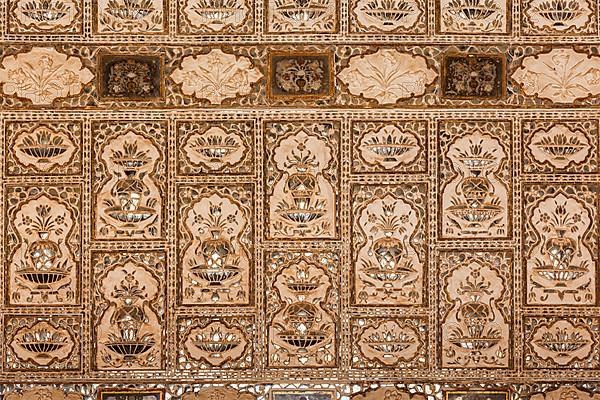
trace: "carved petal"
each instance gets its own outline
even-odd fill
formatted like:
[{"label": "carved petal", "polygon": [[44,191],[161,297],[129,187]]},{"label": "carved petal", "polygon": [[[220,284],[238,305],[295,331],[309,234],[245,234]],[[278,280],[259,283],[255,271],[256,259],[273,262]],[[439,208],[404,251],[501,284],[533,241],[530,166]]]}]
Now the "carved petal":
[{"label": "carved petal", "polygon": [[425,57],[403,53],[391,49],[380,49],[377,53],[352,57],[348,66],[337,75],[348,87],[350,93],[357,96],[362,95],[366,98],[375,100],[380,104],[392,104],[401,99],[424,95],[426,88],[437,78],[437,72],[428,67]]},{"label": "carved petal", "polygon": [[65,54],[60,53],[51,47],[35,47],[28,52],[6,57],[2,60],[2,69],[0,69],[0,81],[3,93],[9,95],[14,95],[31,100],[34,105],[49,105],[57,98],[75,95],[81,92],[83,85],[91,81],[94,76],[87,68],[83,67],[81,60],[77,57],[69,57]]},{"label": "carved petal", "polygon": [[196,56],[189,56],[184,58],[181,64],[181,68],[174,71],[171,75],[172,79],[182,87],[182,92],[187,95],[194,95],[198,98],[208,100],[212,104],[220,104],[227,98],[233,98],[239,95],[246,95],[250,93],[253,84],[260,80],[263,75],[258,69],[252,67],[252,63],[248,57],[227,54],[219,49],[213,49],[210,53]]}]

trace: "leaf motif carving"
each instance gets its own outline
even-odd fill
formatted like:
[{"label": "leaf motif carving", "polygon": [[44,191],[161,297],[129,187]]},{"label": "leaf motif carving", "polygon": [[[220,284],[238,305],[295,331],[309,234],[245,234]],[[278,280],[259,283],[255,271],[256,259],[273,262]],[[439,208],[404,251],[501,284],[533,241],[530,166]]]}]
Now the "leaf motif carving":
[{"label": "leaf motif carving", "polygon": [[340,72],[338,76],[348,87],[350,93],[357,96],[361,95],[369,99],[374,99],[380,104],[392,104],[402,99],[423,95],[428,85],[432,83],[438,75],[436,71],[428,67],[426,59],[421,56],[402,53],[392,49],[381,49],[373,54],[352,57],[349,62],[349,66]]},{"label": "leaf motif carving", "polygon": [[187,95],[193,95],[200,99],[206,99],[212,104],[216,105],[220,104],[226,99],[249,94],[253,84],[259,81],[264,76],[258,69],[254,68],[248,57],[225,53],[219,49],[214,49],[207,54],[185,57],[181,64],[181,68],[174,71],[170,76],[176,83],[181,84],[182,92]]}]

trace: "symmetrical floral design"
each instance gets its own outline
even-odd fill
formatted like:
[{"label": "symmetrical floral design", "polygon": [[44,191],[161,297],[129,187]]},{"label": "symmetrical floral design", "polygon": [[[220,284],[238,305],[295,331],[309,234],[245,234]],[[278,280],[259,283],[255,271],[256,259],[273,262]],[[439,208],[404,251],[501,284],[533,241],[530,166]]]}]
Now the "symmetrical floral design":
[{"label": "symmetrical floral design", "polygon": [[331,96],[333,88],[332,76],[333,62],[331,54],[307,53],[289,53],[279,54],[275,53],[270,55],[270,60],[269,95],[273,97],[310,97],[314,98]]},{"label": "symmetrical floral design", "polygon": [[82,29],[82,0],[14,0],[8,3],[9,11],[9,30],[13,33],[81,33]]},{"label": "symmetrical floral design", "polygon": [[442,89],[443,96],[447,98],[468,99],[468,98],[479,99],[491,99],[503,97],[505,82],[504,84],[505,74],[504,60],[503,56],[487,55],[461,54],[459,55],[449,55],[444,58]]},{"label": "symmetrical floral design", "polygon": [[177,123],[178,139],[178,172],[183,175],[226,174],[242,174],[246,175],[254,173],[255,145],[255,131],[254,120],[236,120],[224,121],[182,121]]},{"label": "symmetrical floral design", "polygon": [[7,188],[6,197],[10,206],[6,212],[6,249],[8,256],[8,303],[14,305],[72,305],[78,303],[79,291],[78,277],[80,268],[81,250],[81,234],[80,230],[81,216],[81,186],[66,185],[60,188],[56,187],[16,186]]},{"label": "symmetrical floral design", "polygon": [[352,3],[352,21],[356,21],[350,29],[360,32],[409,33],[422,33],[427,29],[423,25],[425,14],[426,4],[421,0],[354,0]]},{"label": "symmetrical floral design", "polygon": [[524,325],[525,335],[525,368],[551,368],[562,369],[567,368],[571,369],[592,368],[596,369],[600,366],[599,355],[599,336],[597,327],[600,322],[597,318],[553,317],[526,317]]},{"label": "symmetrical floral design", "polygon": [[525,186],[523,210],[528,217],[524,222],[523,261],[526,267],[527,296],[526,300],[529,304],[542,305],[592,305],[596,303],[597,235],[597,186],[577,185],[556,185],[552,187],[537,184]]},{"label": "symmetrical floral design", "polygon": [[439,0],[438,27],[440,33],[469,34],[502,33],[507,33],[509,28],[508,21],[511,10],[509,1],[505,0]]},{"label": "symmetrical floral design", "polygon": [[47,400],[82,400],[83,398],[82,394],[74,392],[66,392],[63,390],[50,386],[45,387],[43,386],[39,386],[17,392],[15,391],[3,395],[5,400],[38,400],[42,399]]},{"label": "symmetrical floral design", "polygon": [[339,287],[338,276],[339,260],[336,254],[324,252],[297,252],[288,251],[267,253],[268,267],[266,285],[266,294],[268,333],[268,365],[274,367],[332,367],[337,365],[337,323]]},{"label": "symmetrical floral design", "polygon": [[554,48],[548,52],[527,56],[522,59],[520,67],[514,71],[511,77],[520,87],[525,95],[533,96],[559,104],[570,104],[596,96],[600,94],[600,56],[593,55],[567,48]]},{"label": "symmetrical floral design", "polygon": [[248,304],[250,300],[251,257],[253,245],[253,225],[252,206],[253,188],[248,185],[236,187],[203,187],[183,186],[178,189],[180,200],[179,223],[181,227],[179,245],[180,257],[182,304],[193,304],[216,305]]},{"label": "symmetrical floral design", "polygon": [[145,34],[162,33],[165,29],[165,18],[164,16],[166,9],[164,0],[98,0],[96,5],[97,11],[96,29],[98,33],[111,34],[125,34],[129,33],[140,34]]},{"label": "symmetrical floral design", "polygon": [[352,397],[352,400],[378,400],[382,399],[389,400],[425,400],[425,396],[421,394],[411,394],[407,392],[398,389],[394,387],[380,387],[380,388],[356,395]]},{"label": "symmetrical floral design", "polygon": [[100,370],[150,370],[163,368],[163,347],[165,303],[165,254],[158,252],[132,253],[120,251],[112,253],[92,253],[92,259],[94,274],[93,304],[95,352],[93,360],[94,368]]},{"label": "symmetrical floral design", "polygon": [[13,371],[30,369],[49,370],[77,370],[80,366],[80,350],[81,318],[77,316],[60,315],[51,317],[41,317],[19,316],[14,315],[5,318],[4,335],[7,344],[5,358],[5,368]]},{"label": "symmetrical floral design", "polygon": [[212,49],[209,53],[195,56],[185,56],[181,62],[181,66],[171,74],[171,78],[176,83],[181,85],[182,92],[186,95],[193,95],[200,99],[206,99],[212,105],[222,104],[225,99],[248,95],[252,90],[252,86],[264,76],[258,69],[253,67],[252,63],[248,57],[225,53],[219,49]]},{"label": "symmetrical floral design", "polygon": [[511,199],[510,192],[511,180],[510,137],[512,124],[508,121],[443,121],[439,123],[441,157],[440,162],[441,179],[439,216],[440,220],[440,233],[443,238],[476,238],[505,237],[510,235],[511,213]]},{"label": "symmetrical floral design", "polygon": [[336,0],[266,0],[266,31],[269,33],[332,33],[338,30],[338,4]]},{"label": "symmetrical floral design", "polygon": [[61,53],[52,47],[33,47],[29,52],[3,57],[0,72],[0,84],[2,84],[2,92],[6,95],[13,95],[30,100],[35,105],[51,105],[55,99],[79,94],[82,90],[83,86],[91,81],[94,76],[91,71],[83,66],[80,58]]},{"label": "symmetrical floral design", "polygon": [[400,100],[423,95],[429,86],[436,80],[437,72],[428,66],[427,59],[419,55],[403,53],[393,49],[380,49],[375,53],[351,57],[347,65],[337,76],[347,87],[351,95],[362,96],[368,99],[376,101],[379,105],[393,104]]},{"label": "symmetrical floral design", "polygon": [[352,365],[356,368],[406,368],[417,369],[427,367],[427,322],[425,318],[404,318],[392,319],[368,317],[370,318],[357,318],[352,321],[352,336],[353,344]]},{"label": "symmetrical floral design", "polygon": [[227,387],[209,387],[201,390],[197,392],[190,392],[186,393],[182,396],[182,400],[250,400],[255,400],[256,396],[248,393],[242,392],[238,392],[237,390]]},{"label": "symmetrical floral design", "polygon": [[253,347],[252,337],[254,329],[254,322],[252,317],[229,317],[206,319],[207,318],[189,317],[183,318],[178,321],[178,328],[180,341],[178,362],[180,369],[198,369],[217,368],[221,369],[234,368],[248,368],[252,365]]},{"label": "symmetrical floral design", "polygon": [[99,85],[99,94],[102,99],[143,100],[150,100],[162,97],[162,61],[159,56],[147,55],[124,55],[102,54],[99,58],[99,69],[101,75]]},{"label": "symmetrical floral design", "polygon": [[587,173],[596,171],[598,167],[598,161],[595,156],[598,146],[598,122],[594,120],[583,120],[579,121],[569,120],[556,121],[540,120],[529,120],[523,122],[521,131],[523,135],[523,170],[527,173],[561,173],[572,172]]},{"label": "symmetrical floral design", "polygon": [[241,30],[251,16],[252,11],[246,0],[182,0],[180,3],[180,25],[184,24],[185,27],[189,33],[213,33],[236,32]]},{"label": "symmetrical floral design", "polygon": [[593,31],[596,20],[596,12],[597,2],[588,0],[532,0],[528,1],[522,1],[522,6],[524,11],[522,17],[524,32],[530,34],[558,34],[573,33],[582,34],[594,32]]},{"label": "symmetrical floral design", "polygon": [[395,172],[412,173],[425,172],[427,168],[427,121],[353,121],[352,127],[353,131],[353,172],[381,172],[390,173]]},{"label": "symmetrical floral design", "polygon": [[447,368],[508,368],[511,364],[511,352],[510,323],[512,314],[510,273],[512,269],[512,255],[506,252],[476,252],[470,251],[456,252],[440,252],[438,259],[442,287],[440,298],[441,335],[439,339],[442,347],[441,356],[441,366]]},{"label": "symmetrical floral design", "polygon": [[25,175],[67,175],[80,174],[82,169],[81,155],[82,133],[82,123],[77,121],[42,121],[38,122],[22,121],[9,121],[6,126],[6,141],[5,164],[8,175],[16,176]]},{"label": "symmetrical floral design", "polygon": [[564,385],[555,390],[550,391],[543,393],[538,393],[531,396],[531,400],[564,400],[568,399],[589,400],[596,400],[600,399],[600,394],[595,394],[593,395],[578,389],[572,385]]},{"label": "symmetrical floral design", "polygon": [[268,173],[265,177],[268,188],[266,202],[268,207],[267,224],[267,235],[268,239],[335,238],[338,234],[336,218],[338,213],[336,200],[339,190],[334,183],[338,178],[339,122],[307,122],[268,122],[265,127],[267,138]]},{"label": "symmetrical floral design", "polygon": [[108,122],[100,122],[93,127],[98,145],[96,149],[96,177],[95,186],[94,237],[100,239],[120,238],[125,239],[143,238],[156,239],[164,236],[163,225],[163,211],[165,206],[163,198],[165,179],[164,175],[165,161],[162,152],[166,127],[161,123],[143,123],[133,122],[116,125]]}]

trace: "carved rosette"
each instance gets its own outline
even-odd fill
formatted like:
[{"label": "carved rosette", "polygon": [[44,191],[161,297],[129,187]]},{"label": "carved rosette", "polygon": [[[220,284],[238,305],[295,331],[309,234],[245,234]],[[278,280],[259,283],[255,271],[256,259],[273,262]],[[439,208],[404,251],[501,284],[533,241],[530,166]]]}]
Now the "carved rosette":
[{"label": "carved rosette", "polygon": [[338,258],[335,254],[326,252],[272,252],[267,255],[268,271],[266,281],[267,320],[268,326],[268,365],[275,367],[332,367],[338,365],[337,342],[339,303]]}]

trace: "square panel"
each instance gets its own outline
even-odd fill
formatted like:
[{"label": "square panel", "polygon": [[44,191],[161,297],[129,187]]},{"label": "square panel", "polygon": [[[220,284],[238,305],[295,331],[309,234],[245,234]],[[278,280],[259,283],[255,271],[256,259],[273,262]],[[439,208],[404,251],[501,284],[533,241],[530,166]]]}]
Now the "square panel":
[{"label": "square panel", "polygon": [[269,56],[268,96],[274,99],[296,98],[305,99],[315,99],[332,97],[334,89],[334,76],[333,55],[329,53],[307,52],[272,52]]},{"label": "square panel", "polygon": [[178,0],[177,15],[177,32],[181,35],[205,35],[228,34],[251,34],[255,32],[254,21],[254,10],[255,4],[253,0],[235,0],[228,2],[224,2],[205,0]]},{"label": "square panel", "polygon": [[47,120],[38,120],[34,121],[6,121],[5,126],[5,168],[7,176],[24,176],[81,175],[83,171],[82,160],[83,128],[82,121],[74,120],[67,121]]},{"label": "square panel", "polygon": [[556,1],[540,0],[521,0],[521,30],[524,35],[557,36],[571,36],[595,34],[598,32],[598,21],[597,12],[598,2],[593,0]]},{"label": "square panel", "polygon": [[159,100],[164,96],[163,65],[163,58],[159,55],[123,54],[111,54],[103,53],[98,56],[98,93],[100,100],[142,101]]},{"label": "square panel", "polygon": [[168,0],[97,0],[92,3],[92,17],[94,33],[98,34],[119,35],[129,34],[148,35],[164,34],[167,33],[168,10]]},{"label": "square panel", "polygon": [[243,120],[203,120],[177,121],[177,130],[178,147],[177,156],[178,175],[192,176],[205,175],[209,176],[217,174],[221,175],[236,174],[251,175],[255,174],[256,148],[255,120]]},{"label": "square panel", "polygon": [[8,25],[8,32],[14,34],[21,34],[25,35],[36,34],[83,34],[83,0],[62,0],[58,1],[38,0],[6,0],[6,5]]},{"label": "square panel", "polygon": [[486,35],[493,34],[507,34],[511,32],[511,16],[512,4],[510,0],[440,0],[436,2],[436,26],[438,34]]},{"label": "square panel", "polygon": [[506,90],[506,61],[503,55],[485,54],[477,54],[457,53],[455,54],[446,54],[443,59],[442,68],[442,80],[441,87],[442,97],[453,99],[475,99],[482,100],[504,98]]},{"label": "square panel", "polygon": [[339,0],[313,0],[309,1],[287,0],[264,0],[265,8],[264,12],[265,28],[265,32],[269,34],[317,33],[336,33],[339,29]]},{"label": "square panel", "polygon": [[394,0],[390,2],[382,0],[351,0],[349,6],[350,11],[349,20],[349,27],[350,33],[365,34],[401,34],[422,35],[427,33],[427,21],[428,13],[427,6],[427,1],[421,0]]}]

